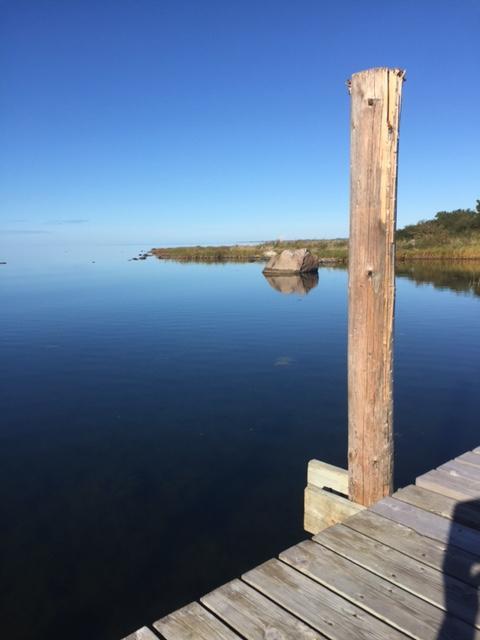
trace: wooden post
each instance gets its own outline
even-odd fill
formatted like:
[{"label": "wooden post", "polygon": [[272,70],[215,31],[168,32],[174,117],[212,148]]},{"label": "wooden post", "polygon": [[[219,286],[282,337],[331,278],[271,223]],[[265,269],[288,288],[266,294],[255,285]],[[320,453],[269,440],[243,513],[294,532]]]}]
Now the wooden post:
[{"label": "wooden post", "polygon": [[393,492],[393,434],[392,353],[395,283],[394,279],[398,133],[401,98],[404,71],[398,69],[376,68],[354,74],[349,83],[351,98],[351,184],[349,262],[348,384],[349,446],[349,499],[366,507]]}]

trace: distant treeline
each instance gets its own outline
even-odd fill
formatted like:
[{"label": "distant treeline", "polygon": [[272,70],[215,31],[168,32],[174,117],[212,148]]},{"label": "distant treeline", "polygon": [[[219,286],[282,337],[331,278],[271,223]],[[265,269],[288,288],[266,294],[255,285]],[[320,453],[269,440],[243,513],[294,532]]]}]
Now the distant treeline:
[{"label": "distant treeline", "polygon": [[413,225],[408,225],[397,231],[396,235],[399,257],[416,257],[473,258],[480,258],[480,200],[476,200],[476,209],[459,209],[452,211],[439,211],[433,219],[421,221]]}]

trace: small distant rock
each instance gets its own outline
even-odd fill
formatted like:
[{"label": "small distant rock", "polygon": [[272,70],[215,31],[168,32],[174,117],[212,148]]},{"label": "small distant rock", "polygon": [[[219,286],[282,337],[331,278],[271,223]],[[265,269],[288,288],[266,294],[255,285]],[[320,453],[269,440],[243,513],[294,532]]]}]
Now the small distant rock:
[{"label": "small distant rock", "polygon": [[317,258],[312,255],[307,248],[292,250],[284,250],[278,255],[272,256],[263,271],[264,274],[273,275],[280,273],[287,274],[293,274],[313,272],[318,270],[319,262]]},{"label": "small distant rock", "polygon": [[0,261],[0,265],[5,265],[8,263],[5,261]]},{"label": "small distant rock", "polygon": [[129,261],[132,261],[145,260],[149,257],[153,255],[150,250],[147,252],[140,252],[137,257],[130,258]]},{"label": "small distant rock", "polygon": [[271,258],[277,255],[277,252],[273,250],[268,250],[264,252],[263,255],[266,258]]}]

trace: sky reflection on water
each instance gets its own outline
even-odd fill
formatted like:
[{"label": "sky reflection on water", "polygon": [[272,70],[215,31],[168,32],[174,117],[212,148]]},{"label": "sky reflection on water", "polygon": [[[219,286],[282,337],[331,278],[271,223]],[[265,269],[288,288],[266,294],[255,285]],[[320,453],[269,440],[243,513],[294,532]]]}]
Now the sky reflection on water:
[{"label": "sky reflection on water", "polygon": [[[346,398],[346,270],[321,268],[316,287],[283,295],[261,275],[261,264],[191,265],[156,261],[127,262],[137,251],[126,247],[120,254],[99,249],[88,254],[60,255],[50,261],[13,259],[0,272],[3,305],[0,336],[3,368],[0,485],[2,512],[0,579],[5,594],[0,605],[3,633],[19,639],[72,637],[117,638],[179,606],[302,539],[303,492],[307,461],[314,456],[343,467],[346,463],[347,429]],[[475,266],[450,270],[432,265],[401,266],[397,282],[395,384],[396,483],[404,486],[424,471],[478,444],[480,357],[480,301]]]}]

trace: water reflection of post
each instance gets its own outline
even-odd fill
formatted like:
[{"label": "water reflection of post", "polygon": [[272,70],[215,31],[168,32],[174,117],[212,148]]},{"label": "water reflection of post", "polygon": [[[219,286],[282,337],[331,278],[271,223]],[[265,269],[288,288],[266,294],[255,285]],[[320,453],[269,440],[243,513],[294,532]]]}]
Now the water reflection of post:
[{"label": "water reflection of post", "polygon": [[272,288],[281,293],[287,295],[289,294],[306,295],[314,288],[318,285],[319,278],[317,272],[309,272],[292,275],[270,275],[264,274],[265,278]]}]

